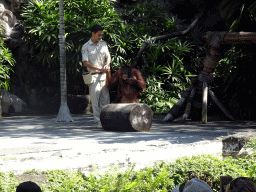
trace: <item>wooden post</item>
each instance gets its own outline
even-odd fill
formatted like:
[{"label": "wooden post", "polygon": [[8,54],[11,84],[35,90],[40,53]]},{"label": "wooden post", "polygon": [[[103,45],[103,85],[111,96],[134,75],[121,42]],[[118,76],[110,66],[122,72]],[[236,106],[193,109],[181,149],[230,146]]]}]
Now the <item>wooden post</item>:
[{"label": "wooden post", "polygon": [[184,115],[182,117],[182,121],[184,121],[188,118],[189,112],[190,114],[192,100],[195,94],[196,90],[196,88],[193,88],[188,99],[187,105],[185,111]]},{"label": "wooden post", "polygon": [[188,90],[184,92],[183,93],[180,99],[171,109],[163,120],[163,122],[167,122],[167,121],[171,122],[177,117],[178,117],[179,112],[185,103],[185,102],[189,96],[191,91],[188,91]]},{"label": "wooden post", "polygon": [[226,116],[232,120],[236,120],[234,118],[229,112],[217,98],[212,90],[209,90],[209,94],[213,100],[217,105],[224,113]]},{"label": "wooden post", "polygon": [[202,123],[207,123],[207,106],[208,90],[208,86],[206,82],[203,82],[203,96],[202,111]]}]

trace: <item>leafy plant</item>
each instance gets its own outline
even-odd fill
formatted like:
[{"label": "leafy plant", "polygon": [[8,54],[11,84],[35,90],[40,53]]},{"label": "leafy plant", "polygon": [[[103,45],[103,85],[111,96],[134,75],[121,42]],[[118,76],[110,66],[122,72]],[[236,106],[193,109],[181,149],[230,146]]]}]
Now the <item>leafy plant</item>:
[{"label": "leafy plant", "polygon": [[167,113],[172,106],[178,102],[178,101],[170,91],[166,91],[162,88],[163,82],[158,78],[154,75],[152,75],[146,79],[146,83],[147,87],[145,91],[144,89],[142,92],[142,97],[140,100],[140,102],[147,104],[152,110],[155,114]]},{"label": "leafy plant", "polygon": [[254,54],[252,50],[256,48],[253,44],[241,45],[234,45],[224,54],[224,58],[219,61],[219,64],[216,69],[216,74],[220,77],[221,81],[218,87],[219,90],[222,90],[221,99],[226,102],[236,119],[245,119],[250,120],[256,118],[253,116],[255,109],[254,103],[256,92],[251,88],[250,84],[254,81],[255,75],[253,71],[248,69],[253,68],[255,61]]},{"label": "leafy plant", "polygon": [[256,4],[254,1],[246,0],[247,1],[241,0],[234,1],[230,0],[223,0],[221,4],[220,11],[222,16],[226,22],[227,27],[228,27],[230,32],[241,31],[241,30],[246,31],[255,31],[255,28],[253,24],[256,20],[255,21],[256,15]]},{"label": "leafy plant", "polygon": [[251,148],[255,150],[256,150],[256,138],[251,138],[250,137],[249,142],[246,143],[246,148]]},{"label": "leafy plant", "polygon": [[[5,46],[2,38],[0,38],[0,89],[4,89],[9,90],[10,88],[9,83],[10,85],[10,71],[14,71],[12,69],[12,66],[14,66],[15,61],[9,49]],[[0,31],[0,36],[1,34],[1,29]]]},{"label": "leafy plant", "polygon": [[[176,38],[165,42],[159,42],[155,44],[150,45],[145,53],[143,57],[145,64],[141,71],[144,75],[144,76],[148,75],[148,78],[146,82],[147,86],[147,90],[143,92],[143,97],[148,98],[140,100],[146,103],[151,106],[152,110],[157,114],[162,113],[167,113],[172,106],[176,103],[181,96],[181,93],[189,86],[190,82],[189,77],[196,76],[186,70],[184,65],[183,60],[192,49],[193,45],[189,41],[185,41],[182,43],[180,39]],[[189,63],[192,65],[194,63]]]},{"label": "leafy plant", "polygon": [[[121,21],[119,16],[115,13],[114,8],[111,4],[112,0],[80,0],[78,1],[64,0],[66,43],[66,55],[68,87],[68,92],[72,93],[76,90],[76,93],[83,92],[84,88],[84,84],[81,76],[85,68],[82,64],[81,53],[81,48],[91,37],[91,27],[95,24],[100,24],[106,29],[106,35],[102,38],[106,40],[109,46],[112,58],[116,58],[117,57],[112,55],[118,55],[122,51],[115,48],[118,43],[120,38],[119,35],[115,36],[113,34],[121,30]],[[54,86],[55,91],[58,91],[59,79],[59,51],[58,42],[59,20],[58,1],[46,0],[30,0],[23,6],[21,15],[27,34],[27,39],[32,47],[31,64],[34,69],[35,82],[38,82],[46,91],[50,85],[57,85],[57,90]]]},{"label": "leafy plant", "polygon": [[[110,169],[103,174],[97,173],[90,173],[86,175],[79,170],[76,172],[61,170],[50,170],[41,172],[45,175],[48,177],[44,184],[40,185],[42,191],[120,191],[170,191],[175,187],[182,184],[184,182],[193,178],[197,178],[206,181],[214,192],[220,191],[220,176],[230,175],[234,178],[242,176],[252,178],[255,184],[256,180],[255,169],[256,169],[255,162],[255,156],[250,159],[244,158],[234,159],[231,157],[223,159],[220,156],[204,155],[205,154],[196,156],[178,158],[168,163],[164,162],[158,163],[154,163],[154,165],[146,167],[137,171],[134,170],[136,164],[134,164],[124,172],[120,172],[117,167]],[[14,173],[8,173],[0,172],[0,187],[1,191],[15,192],[15,187],[22,181],[18,181],[12,177],[14,177]]]}]

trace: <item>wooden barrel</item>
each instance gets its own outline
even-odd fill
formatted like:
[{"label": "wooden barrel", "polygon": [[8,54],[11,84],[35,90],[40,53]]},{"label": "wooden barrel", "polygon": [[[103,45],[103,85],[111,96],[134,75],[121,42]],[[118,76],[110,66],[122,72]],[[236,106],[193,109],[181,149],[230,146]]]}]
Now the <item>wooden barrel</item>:
[{"label": "wooden barrel", "polygon": [[101,110],[100,118],[102,126],[105,130],[118,131],[148,131],[152,125],[153,113],[150,107],[149,108],[146,104],[138,103],[122,103],[118,104],[109,104],[103,107],[102,112]]}]

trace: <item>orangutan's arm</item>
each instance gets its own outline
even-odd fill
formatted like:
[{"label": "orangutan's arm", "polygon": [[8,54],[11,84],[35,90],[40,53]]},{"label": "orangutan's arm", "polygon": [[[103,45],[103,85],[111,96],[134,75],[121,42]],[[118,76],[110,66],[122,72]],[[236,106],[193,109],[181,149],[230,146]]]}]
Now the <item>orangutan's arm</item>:
[{"label": "orangutan's arm", "polygon": [[117,80],[118,82],[118,78],[120,75],[120,69],[116,71],[111,77],[109,81],[109,86],[110,86],[116,82]]},{"label": "orangutan's arm", "polygon": [[139,70],[135,69],[133,69],[134,78],[133,76],[133,78],[129,78],[127,81],[128,83],[137,87],[141,89],[146,89],[146,84],[144,79]]}]

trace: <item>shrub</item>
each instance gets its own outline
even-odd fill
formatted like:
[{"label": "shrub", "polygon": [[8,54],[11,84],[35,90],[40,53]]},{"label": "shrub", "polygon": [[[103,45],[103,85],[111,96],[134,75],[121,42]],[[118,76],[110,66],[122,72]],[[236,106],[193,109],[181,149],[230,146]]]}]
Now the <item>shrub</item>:
[{"label": "shrub", "polygon": [[236,119],[242,119],[251,120],[255,119],[254,115],[255,111],[255,106],[254,102],[256,93],[251,86],[251,82],[253,82],[255,78],[254,71],[249,69],[253,67],[256,60],[253,55],[253,50],[255,49],[255,45],[251,44],[246,45],[234,45],[224,54],[224,58],[219,61],[219,64],[216,69],[216,74],[220,77],[221,81],[220,85],[218,86],[218,90],[222,90],[220,95],[222,100],[229,106],[229,110],[232,111],[232,115],[234,115]]},{"label": "shrub", "polygon": [[[119,51],[114,49],[119,37],[113,34],[121,30],[121,24],[120,17],[116,14],[112,5],[111,4],[112,0],[82,0],[76,1],[68,0],[64,0],[66,43],[66,53],[68,93],[73,94],[84,93],[84,84],[81,76],[85,68],[82,64],[81,53],[81,47],[91,38],[91,27],[95,24],[100,24],[106,29],[106,38],[103,38],[109,45],[112,57],[115,58],[114,54],[118,55]],[[59,48],[58,40],[59,26],[59,20],[58,1],[46,0],[30,0],[22,7],[22,16],[23,24],[27,32],[27,38],[32,48],[31,66],[34,70],[35,82],[39,83],[44,89],[52,85],[56,85],[56,88],[52,91],[59,92]]]},{"label": "shrub", "polygon": [[[47,177],[46,185],[40,186],[43,191],[171,191],[174,187],[179,185],[186,181],[196,177],[207,182],[213,190],[216,192],[220,190],[220,176],[230,175],[234,178],[242,176],[252,178],[255,184],[256,180],[256,174],[255,157],[250,159],[244,158],[234,159],[231,157],[222,160],[217,156],[205,155],[179,158],[169,163],[162,162],[160,163],[155,163],[152,167],[147,167],[138,171],[134,171],[135,163],[131,168],[126,170],[124,173],[118,172],[118,168],[112,168],[103,174],[91,173],[87,176],[80,172],[82,171],[75,172],[60,170],[45,171],[43,172]],[[15,187],[18,183],[13,177],[13,173],[0,173],[0,185],[1,191],[14,191]]]},{"label": "shrub", "polygon": [[12,69],[13,64],[14,66],[15,61],[11,53],[7,47],[4,44],[2,37],[5,37],[1,35],[1,29],[0,31],[0,89],[4,89],[9,90],[10,76],[10,71],[14,71]]}]

